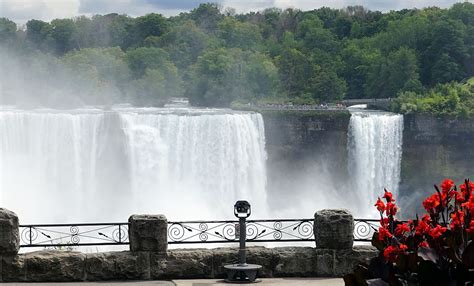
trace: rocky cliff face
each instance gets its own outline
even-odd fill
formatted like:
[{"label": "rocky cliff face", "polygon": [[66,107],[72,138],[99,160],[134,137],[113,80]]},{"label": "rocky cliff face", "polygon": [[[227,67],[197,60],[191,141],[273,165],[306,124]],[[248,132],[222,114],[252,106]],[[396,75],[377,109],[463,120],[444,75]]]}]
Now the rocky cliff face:
[{"label": "rocky cliff face", "polygon": [[417,211],[419,214],[422,210],[421,201],[434,191],[433,184],[438,184],[445,178],[453,178],[457,183],[466,178],[474,179],[474,119],[457,119],[437,117],[425,115],[405,115],[404,120],[403,148],[400,191],[400,199],[405,206],[403,213],[408,217],[413,217]]},{"label": "rocky cliff face", "polygon": [[[320,182],[330,184],[341,182],[335,188],[342,187],[348,177],[347,164],[347,132],[349,127],[350,113],[343,111],[334,112],[328,111],[268,111],[261,112],[264,118],[268,157],[268,188],[270,195],[270,203],[276,206],[281,206],[294,199],[296,190],[302,189],[300,184],[308,183],[307,188],[317,193]],[[421,200],[433,191],[433,184],[439,184],[443,178],[448,177],[460,182],[465,178],[474,179],[474,119],[461,119],[441,118],[425,115],[406,115],[404,119],[403,148],[399,201],[404,217],[411,217],[422,212]],[[278,192],[278,196],[271,196],[271,192]]]},{"label": "rocky cliff face", "polygon": [[[268,156],[267,169],[269,200],[270,204],[279,208],[294,200],[297,190],[301,196],[305,197],[305,192],[314,194],[320,187],[337,181],[338,177],[347,176],[347,132],[349,124],[350,113],[346,111],[263,111],[262,115],[265,123],[266,145]],[[277,193],[277,197],[271,195]]]}]

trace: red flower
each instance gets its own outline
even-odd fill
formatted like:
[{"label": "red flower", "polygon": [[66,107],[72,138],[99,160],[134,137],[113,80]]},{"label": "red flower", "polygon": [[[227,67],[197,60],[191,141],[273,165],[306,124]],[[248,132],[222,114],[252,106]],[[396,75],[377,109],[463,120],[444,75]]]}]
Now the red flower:
[{"label": "red flower", "polygon": [[422,222],[423,221],[427,223],[431,223],[431,221],[432,221],[430,216],[428,214],[424,214],[422,218]]},{"label": "red flower", "polygon": [[471,194],[469,201],[466,202],[461,205],[461,206],[467,210],[469,210],[470,213],[472,218],[474,218],[474,196],[472,195]]},{"label": "red flower", "polygon": [[391,215],[394,216],[397,212],[397,207],[395,203],[387,202],[386,207],[386,214],[387,216]]},{"label": "red flower", "polygon": [[381,226],[386,227],[384,228],[388,227],[390,220],[389,218],[385,217],[386,218],[382,218],[380,221]]},{"label": "red flower", "polygon": [[440,199],[438,194],[434,194],[424,200],[423,203],[424,208],[430,213],[435,211],[436,209],[440,204]]},{"label": "red flower", "polygon": [[399,246],[400,250],[404,252],[404,251],[408,250],[408,246],[404,244],[401,243]]},{"label": "red flower", "polygon": [[385,189],[384,191],[385,191],[383,198],[385,198],[388,203],[392,202],[394,201],[393,196],[393,194]]},{"label": "red flower", "polygon": [[429,235],[433,238],[435,239],[440,237],[445,231],[446,233],[447,228],[439,225],[438,225],[434,228],[433,228],[429,231]]},{"label": "red flower", "polygon": [[[465,184],[461,184],[459,187],[460,191],[464,194],[465,197],[468,193],[468,189],[466,188],[466,184],[464,183]],[[468,186],[470,192],[471,190],[471,193],[474,189],[474,183],[469,181]]]},{"label": "red flower", "polygon": [[402,244],[401,244],[397,247],[398,246],[393,246],[391,245],[386,248],[385,249],[383,253],[385,260],[389,262],[395,262],[399,254],[400,254],[406,251],[408,248],[406,245]]},{"label": "red flower", "polygon": [[466,231],[470,234],[474,234],[474,219],[472,219],[470,223],[468,230],[467,228]]},{"label": "red flower", "polygon": [[454,212],[451,215],[451,219],[450,228],[452,229],[461,228],[464,223],[464,212],[459,210]]},{"label": "red flower", "polygon": [[441,185],[441,188],[444,193],[448,193],[455,185],[454,181],[450,179],[444,179]]},{"label": "red flower", "polygon": [[405,233],[410,231],[410,226],[408,224],[404,223],[400,224],[398,224],[395,230],[395,235],[404,235]]},{"label": "red flower", "polygon": [[379,227],[378,233],[379,235],[378,237],[380,241],[383,241],[387,239],[388,238],[392,238],[393,235],[384,227]]},{"label": "red flower", "polygon": [[465,193],[461,191],[459,192],[453,191],[453,197],[455,197],[456,203],[460,204],[464,202],[465,200]]},{"label": "red flower", "polygon": [[429,232],[431,228],[426,221],[422,220],[421,219],[415,229],[416,236],[417,235],[423,235],[429,233]]},{"label": "red flower", "polygon": [[394,262],[396,259],[398,255],[398,249],[395,247],[390,245],[384,250],[383,254],[386,261],[390,262]]},{"label": "red flower", "polygon": [[430,247],[427,241],[423,241],[419,243],[418,247],[419,247],[422,248],[420,247],[429,248]]},{"label": "red flower", "polygon": [[378,211],[382,212],[385,211],[385,205],[381,199],[379,197],[375,205],[376,206]]}]

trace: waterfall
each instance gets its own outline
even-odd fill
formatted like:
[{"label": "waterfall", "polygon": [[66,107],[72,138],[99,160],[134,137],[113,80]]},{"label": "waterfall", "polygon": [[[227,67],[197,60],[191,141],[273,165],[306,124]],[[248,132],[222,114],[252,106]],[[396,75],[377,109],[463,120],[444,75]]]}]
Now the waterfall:
[{"label": "waterfall", "polygon": [[261,114],[236,112],[221,110],[184,110],[123,108],[110,111],[87,109],[69,111],[0,109],[0,206],[8,208],[18,213],[23,223],[37,223],[79,221],[125,221],[131,213],[164,213],[172,219],[219,218],[232,216],[233,203],[238,199],[247,199],[259,209],[265,210],[266,200],[265,139]]},{"label": "waterfall", "polygon": [[[350,183],[349,188],[353,190],[354,200],[360,206],[365,206],[375,203],[377,197],[383,195],[383,189],[385,188],[396,195],[398,191],[398,187],[400,180],[400,176],[402,149],[403,123],[403,116],[396,114],[385,112],[363,111],[353,111],[350,119],[348,153],[349,151],[349,165]],[[377,215],[375,208],[372,209],[362,209],[359,215],[363,215],[370,216]]]},{"label": "waterfall", "polygon": [[131,172],[132,194],[167,193],[158,200],[151,203],[138,197],[134,197],[140,210],[151,211],[157,208],[166,209],[169,214],[177,216],[179,212],[187,212],[189,217],[193,217],[192,212],[198,212],[200,217],[215,218],[216,214],[227,217],[232,216],[232,207],[237,199],[248,199],[263,216],[266,206],[265,188],[266,180],[265,160],[266,160],[263,120],[260,114],[237,113],[180,115],[176,114],[143,114],[131,112],[126,112],[121,114],[128,143]]}]

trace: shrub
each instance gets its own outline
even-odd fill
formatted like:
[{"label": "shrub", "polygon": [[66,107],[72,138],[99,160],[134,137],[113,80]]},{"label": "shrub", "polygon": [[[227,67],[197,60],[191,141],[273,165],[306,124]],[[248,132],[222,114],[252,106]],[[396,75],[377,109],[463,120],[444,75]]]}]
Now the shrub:
[{"label": "shrub", "polygon": [[369,265],[360,265],[356,268],[355,272],[344,277],[346,285],[473,285],[474,279],[474,245],[473,241],[474,233],[474,184],[468,180],[458,186],[451,179],[445,179],[440,186],[435,185],[436,192],[423,201],[423,205],[427,213],[420,218],[416,216],[415,220],[401,221],[395,219],[398,209],[392,194],[386,190],[382,199],[378,198],[375,207],[380,211],[380,228],[373,234],[372,243],[379,251],[379,255],[371,261]]}]

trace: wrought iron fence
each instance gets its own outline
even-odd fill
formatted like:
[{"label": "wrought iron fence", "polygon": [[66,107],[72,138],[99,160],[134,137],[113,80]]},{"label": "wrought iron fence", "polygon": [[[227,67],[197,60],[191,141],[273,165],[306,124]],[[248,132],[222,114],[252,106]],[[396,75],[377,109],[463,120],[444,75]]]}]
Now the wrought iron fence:
[{"label": "wrought iron fence", "polygon": [[[128,230],[128,223],[79,223],[77,224],[56,224],[20,225],[21,247],[63,247],[86,246],[129,245]],[[168,244],[226,243],[239,242],[239,225],[237,219],[227,221],[190,221],[168,222]],[[280,219],[278,220],[247,220],[246,234],[248,242],[297,242],[314,241],[313,219]],[[355,219],[354,240],[360,242],[368,242],[379,225],[379,220],[373,219]]]},{"label": "wrought iron fence", "polygon": [[365,242],[370,242],[375,231],[379,228],[380,224],[380,220],[374,219],[354,219],[354,241]]},{"label": "wrought iron fence", "polygon": [[128,223],[80,223],[78,224],[52,224],[30,225],[20,225],[20,233],[21,247],[63,247],[86,246],[124,245],[128,244]]},{"label": "wrought iron fence", "polygon": [[[186,221],[182,222],[169,222],[168,229],[168,244],[174,244],[211,243],[221,243],[238,242],[239,232],[238,221]],[[246,233],[248,242],[283,242],[314,241],[313,226],[313,219],[282,219],[280,220],[247,220]]]}]

